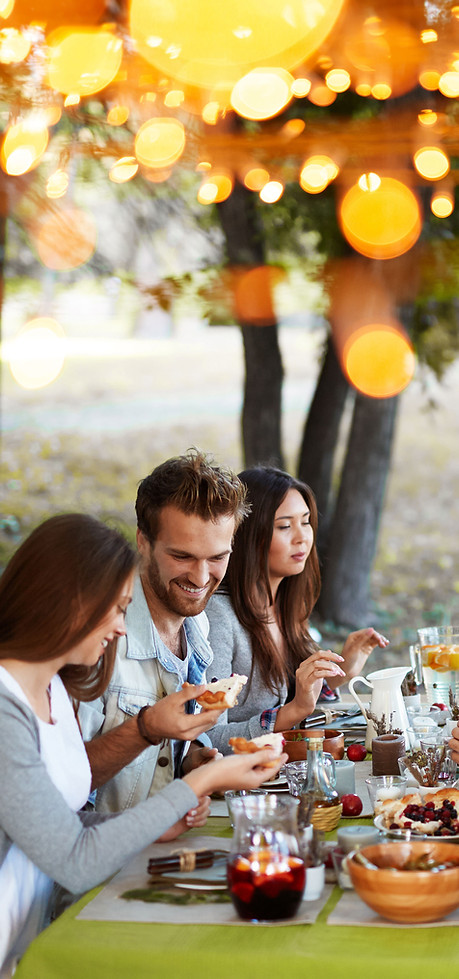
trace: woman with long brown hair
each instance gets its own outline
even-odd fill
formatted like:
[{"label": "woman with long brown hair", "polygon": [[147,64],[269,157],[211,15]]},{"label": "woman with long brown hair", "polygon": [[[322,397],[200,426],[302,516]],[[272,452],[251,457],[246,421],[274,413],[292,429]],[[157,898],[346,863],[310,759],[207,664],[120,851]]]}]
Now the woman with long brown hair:
[{"label": "woman with long brown hair", "polygon": [[[229,711],[209,733],[214,745],[225,753],[229,736],[254,737],[269,731],[289,730],[312,712],[325,684],[333,690],[359,672],[374,646],[386,647],[388,641],[371,628],[351,633],[344,645],[342,656],[328,650],[321,650],[309,632],[308,621],[320,592],[320,573],[315,541],[317,534],[317,509],[313,493],[307,485],[275,467],[258,466],[243,471],[238,476],[246,486],[251,512],[237,531],[226,577],[206,608],[210,624],[209,638],[214,654],[212,673],[218,678],[235,673],[248,675],[248,682],[238,698],[238,705]],[[288,700],[289,687],[293,687],[293,696]]]},{"label": "woman with long brown hair", "polygon": [[[133,807],[115,815],[80,811],[87,801],[91,783],[91,771],[71,700],[89,700],[103,691],[109,680],[116,651],[116,639],[125,632],[124,616],[131,597],[136,556],[122,536],[97,520],[77,513],[52,517],[34,531],[14,555],[0,579],[0,769],[2,773],[0,800],[0,976],[4,979],[12,974],[17,960],[32,939],[47,922],[54,880],[72,893],[81,893],[111,875],[132,855],[160,837],[211,792],[228,788],[255,788],[266,776],[265,763],[273,759],[272,751],[212,761],[168,785],[162,791]],[[190,685],[190,695],[196,697],[206,688]],[[272,762],[275,770],[287,759],[284,755]]]}]

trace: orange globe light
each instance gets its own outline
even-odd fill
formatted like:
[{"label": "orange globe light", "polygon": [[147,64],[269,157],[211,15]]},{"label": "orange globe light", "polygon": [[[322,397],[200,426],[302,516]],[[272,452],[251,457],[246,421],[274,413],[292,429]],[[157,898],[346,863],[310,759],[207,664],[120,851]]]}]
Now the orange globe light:
[{"label": "orange globe light", "polygon": [[365,326],[355,331],[348,339],[342,351],[342,365],[351,384],[359,391],[368,396],[375,398],[388,398],[399,394],[413,379],[415,367],[415,356],[412,346],[403,331],[395,326],[375,323]]},{"label": "orange globe light", "polygon": [[413,160],[416,169],[420,175],[429,180],[437,180],[443,178],[449,172],[450,166],[449,159],[446,153],[438,147],[432,146],[425,146],[416,151]]},{"label": "orange globe light", "polygon": [[166,169],[177,161],[184,151],[186,140],[184,125],[178,120],[172,117],[159,117],[146,121],[139,129],[136,135],[134,149],[138,161],[146,167],[162,169]]},{"label": "orange globe light", "polygon": [[130,32],[144,58],[166,75],[177,79],[186,85],[229,94],[238,79],[256,67],[275,67],[289,70],[301,63],[317,49],[332,29],[346,0],[323,0],[319,3],[306,3],[302,0],[272,0],[268,3],[262,3],[258,0],[233,0],[229,3],[216,4],[213,0],[199,0],[198,4],[183,0],[166,3],[162,0],[130,0]]},{"label": "orange globe light", "polygon": [[21,32],[12,28],[0,30],[0,62],[6,64],[14,64],[19,63],[27,57],[31,48],[31,41]]},{"label": "orange globe light", "polygon": [[51,88],[66,95],[88,96],[103,89],[114,79],[120,68],[123,48],[121,39],[108,30],[91,28],[77,30],[68,28],[60,28],[50,34],[47,39],[47,59],[48,81]]},{"label": "orange globe light", "polygon": [[316,155],[307,159],[303,165],[300,174],[299,182],[302,189],[309,193],[315,194],[322,192],[337,175],[339,171],[338,167],[330,157],[323,155]]},{"label": "orange globe light", "polygon": [[227,199],[230,195],[233,189],[234,183],[232,176],[227,171],[213,171],[205,176],[201,185],[198,191],[197,198],[199,202],[206,205],[221,202]]},{"label": "orange globe light", "polygon": [[339,219],[343,235],[355,250],[368,257],[376,259],[389,259],[403,254],[413,246],[420,234],[422,222],[420,205],[416,196],[406,185],[391,177],[380,177],[376,174],[365,175],[345,194],[339,209]]},{"label": "orange globe light", "polygon": [[259,120],[271,118],[281,112],[292,98],[291,89],[294,80],[291,74],[283,69],[277,68],[256,68],[238,80],[232,90],[230,100],[232,108],[241,116],[248,119]]},{"label": "orange globe light", "polygon": [[85,263],[92,255],[95,249],[97,234],[96,227],[91,216],[85,212],[75,207],[63,207],[40,221],[32,233],[40,260],[48,268],[59,271],[73,269]]},{"label": "orange globe light", "polygon": [[254,326],[265,326],[272,325],[275,321],[275,317],[273,297],[274,288],[281,275],[280,269],[263,265],[254,267],[248,270],[237,270],[234,277],[233,292],[236,316],[240,322]]},{"label": "orange globe light", "polygon": [[434,215],[440,218],[445,218],[450,216],[454,209],[454,196],[452,192],[448,190],[438,190],[432,195],[431,204],[431,210]]},{"label": "orange globe light", "polygon": [[40,111],[30,112],[27,116],[8,128],[4,136],[0,152],[0,163],[3,170],[9,175],[18,176],[27,173],[38,165],[48,145],[49,135],[44,116]]},{"label": "orange globe light", "polygon": [[117,160],[110,170],[109,175],[110,180],[115,183],[124,183],[129,181],[138,173],[139,165],[135,157],[127,156]]}]

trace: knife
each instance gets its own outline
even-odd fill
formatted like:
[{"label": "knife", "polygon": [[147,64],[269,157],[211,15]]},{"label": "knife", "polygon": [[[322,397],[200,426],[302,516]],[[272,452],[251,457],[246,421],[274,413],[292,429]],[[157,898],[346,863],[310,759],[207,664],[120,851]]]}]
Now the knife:
[{"label": "knife", "polygon": [[224,850],[213,850],[205,849],[200,851],[190,850],[182,850],[166,856],[151,858],[148,863],[148,874],[155,875],[171,871],[190,872],[198,868],[204,868],[209,867],[220,860],[228,858],[228,851]]}]

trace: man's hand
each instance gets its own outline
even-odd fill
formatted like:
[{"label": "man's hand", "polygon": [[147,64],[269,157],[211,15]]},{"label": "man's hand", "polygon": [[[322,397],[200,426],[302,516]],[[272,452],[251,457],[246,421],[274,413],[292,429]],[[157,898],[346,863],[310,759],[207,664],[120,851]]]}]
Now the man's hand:
[{"label": "man's hand", "polygon": [[223,757],[216,748],[199,745],[195,747],[191,746],[188,752],[182,762],[182,772],[184,775],[197,768],[211,761]]},{"label": "man's hand", "polygon": [[452,757],[455,762],[459,764],[459,724],[453,728],[452,733],[451,739],[449,740],[448,744],[452,751]]},{"label": "man's hand", "polygon": [[163,738],[187,741],[193,741],[200,734],[208,730],[216,724],[222,710],[208,710],[193,714],[186,713],[185,704],[200,695],[206,688],[206,684],[194,685],[186,683],[180,691],[170,694],[150,707],[143,715],[146,730],[150,737],[159,741]]}]

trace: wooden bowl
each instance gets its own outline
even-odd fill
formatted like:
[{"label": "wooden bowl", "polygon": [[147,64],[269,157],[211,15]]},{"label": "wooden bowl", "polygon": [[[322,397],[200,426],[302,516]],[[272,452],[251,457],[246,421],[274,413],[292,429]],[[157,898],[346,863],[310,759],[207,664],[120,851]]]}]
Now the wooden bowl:
[{"label": "wooden bowl", "polygon": [[[379,915],[391,921],[412,924],[440,920],[459,906],[459,845],[433,839],[426,841],[392,842],[364,847],[360,851],[368,860],[376,865],[378,869],[370,869],[356,862],[351,855],[347,860],[347,867],[353,885],[360,898]],[[436,860],[454,861],[455,866],[449,869],[430,871],[394,869],[388,868],[401,868],[408,859],[419,857],[426,854],[432,855]]]},{"label": "wooden bowl", "polygon": [[315,734],[320,737],[324,738],[323,748],[324,752],[331,754],[334,759],[342,759],[344,756],[344,733],[330,729],[311,729],[307,730],[303,729],[294,729],[282,732],[285,741],[284,750],[289,755],[289,761],[294,761],[305,760],[307,757],[307,739]]}]

